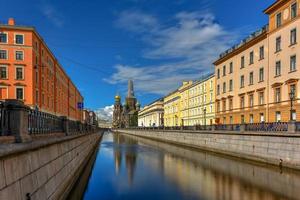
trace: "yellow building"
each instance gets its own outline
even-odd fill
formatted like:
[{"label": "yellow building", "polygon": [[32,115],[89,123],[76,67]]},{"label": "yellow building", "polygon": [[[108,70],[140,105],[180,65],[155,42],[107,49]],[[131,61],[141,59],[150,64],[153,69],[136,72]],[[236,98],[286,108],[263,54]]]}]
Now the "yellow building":
[{"label": "yellow building", "polygon": [[[255,32],[241,42],[230,49],[223,53],[215,63],[216,89],[216,121],[223,124],[242,123],[273,122],[286,122],[290,120],[299,120],[300,98],[299,100],[300,74],[299,66],[300,48],[299,40],[300,36],[300,0],[277,0],[263,12],[269,17],[269,24],[261,29]],[[291,108],[291,100],[295,106]]]},{"label": "yellow building", "polygon": [[190,82],[187,84],[183,84],[183,87],[179,88],[179,92],[181,97],[180,105],[181,111],[181,115],[182,122],[184,126],[205,125],[209,125],[214,124],[215,118],[215,94],[214,90],[215,86],[215,79],[214,75],[210,75],[202,79],[194,82],[194,83]]},{"label": "yellow building", "polygon": [[181,126],[182,124],[181,119],[181,115],[180,100],[181,96],[178,90],[176,90],[164,97],[164,126],[168,127]]}]

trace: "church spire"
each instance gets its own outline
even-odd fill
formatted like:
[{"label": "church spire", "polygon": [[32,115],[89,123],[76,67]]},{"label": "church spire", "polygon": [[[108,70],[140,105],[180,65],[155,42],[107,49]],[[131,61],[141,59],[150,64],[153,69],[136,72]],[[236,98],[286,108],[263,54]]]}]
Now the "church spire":
[{"label": "church spire", "polygon": [[129,98],[133,98],[134,96],[133,81],[132,80],[128,80],[128,92],[127,97]]}]

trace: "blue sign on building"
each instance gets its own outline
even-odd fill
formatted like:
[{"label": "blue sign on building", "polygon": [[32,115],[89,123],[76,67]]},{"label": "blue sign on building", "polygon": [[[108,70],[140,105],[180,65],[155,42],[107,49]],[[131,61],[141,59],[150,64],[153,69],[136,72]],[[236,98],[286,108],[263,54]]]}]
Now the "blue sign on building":
[{"label": "blue sign on building", "polygon": [[84,107],[84,106],[83,102],[78,102],[77,105],[78,110],[79,109],[83,109]]}]

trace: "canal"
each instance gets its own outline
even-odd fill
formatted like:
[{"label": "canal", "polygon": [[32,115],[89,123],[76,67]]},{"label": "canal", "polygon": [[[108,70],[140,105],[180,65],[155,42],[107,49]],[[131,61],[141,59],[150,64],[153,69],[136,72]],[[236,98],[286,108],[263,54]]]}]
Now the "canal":
[{"label": "canal", "polygon": [[157,200],[164,199],[170,199],[172,200],[181,199],[219,200],[217,199],[240,200],[245,199],[249,200],[282,199],[300,199],[300,173],[296,171],[258,164],[213,154],[192,149],[132,136],[109,133],[106,133],[103,137],[102,141],[79,180],[71,192],[69,199],[83,199],[87,200],[104,199],[120,199],[124,200],[129,199]]}]

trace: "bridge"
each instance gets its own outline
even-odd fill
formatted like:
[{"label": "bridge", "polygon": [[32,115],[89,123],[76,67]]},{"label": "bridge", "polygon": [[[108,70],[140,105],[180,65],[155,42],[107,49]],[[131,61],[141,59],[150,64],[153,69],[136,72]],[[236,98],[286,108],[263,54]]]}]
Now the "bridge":
[{"label": "bridge", "polygon": [[17,100],[7,100],[0,103],[0,199],[34,199],[38,200],[45,199],[65,199],[68,195],[77,180],[92,154],[95,152],[103,134],[107,129],[102,128],[89,124],[85,124],[79,121],[73,121],[65,117],[61,117],[31,109],[22,102]]}]

